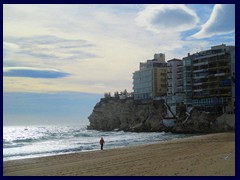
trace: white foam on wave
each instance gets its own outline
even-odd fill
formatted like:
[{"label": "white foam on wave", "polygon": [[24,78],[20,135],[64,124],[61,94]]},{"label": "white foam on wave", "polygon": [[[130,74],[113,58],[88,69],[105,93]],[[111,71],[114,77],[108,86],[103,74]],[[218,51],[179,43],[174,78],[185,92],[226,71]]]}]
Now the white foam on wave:
[{"label": "white foam on wave", "polygon": [[160,132],[142,133],[115,131],[107,132],[91,130],[87,130],[86,127],[81,126],[77,127],[70,127],[72,126],[64,127],[56,127],[52,126],[40,127],[3,127],[3,160],[26,159],[24,158],[38,157],[61,154],[75,152],[98,150],[99,148],[99,141],[100,137],[104,138],[106,143],[103,148],[108,149],[138,145],[152,143],[156,142],[169,140],[177,138],[185,137],[191,135],[177,135],[169,133]]}]

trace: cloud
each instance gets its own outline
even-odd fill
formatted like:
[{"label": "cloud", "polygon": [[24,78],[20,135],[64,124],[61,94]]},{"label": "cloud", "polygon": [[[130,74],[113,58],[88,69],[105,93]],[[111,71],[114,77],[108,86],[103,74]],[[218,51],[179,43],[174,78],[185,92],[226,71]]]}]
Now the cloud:
[{"label": "cloud", "polygon": [[197,24],[199,20],[198,17],[193,10],[184,5],[177,4],[175,5],[171,4],[165,5],[151,5],[147,6],[144,10],[139,13],[137,18],[136,19],[137,24],[146,28],[151,31],[156,32],[154,33],[167,32],[179,32],[191,29]]},{"label": "cloud", "polygon": [[6,50],[18,51],[19,50],[19,46],[16,44],[8,42],[3,42],[3,49]]},{"label": "cloud", "polygon": [[[79,55],[81,51],[81,55],[76,59],[80,59],[95,58],[99,56],[82,49],[92,47],[96,46],[95,45],[87,42],[87,41],[80,39],[72,39],[60,38],[56,36],[50,35],[38,35],[40,36],[22,37],[5,37],[4,40],[5,55],[7,55],[11,52],[15,52],[15,54],[22,55],[26,55],[42,59],[51,60],[51,59],[58,60],[62,60],[69,59],[73,60],[74,55],[78,55]],[[9,57],[5,56],[5,59]],[[79,53],[73,54],[76,52],[77,52]],[[18,51],[15,50],[17,49]]]},{"label": "cloud", "polygon": [[56,36],[52,35],[35,35],[37,36],[25,37],[6,37],[5,39],[11,40],[12,41],[16,41],[21,44],[24,45],[30,45],[35,44],[33,45],[50,44],[60,44],[58,43],[64,44],[64,45],[73,43],[77,44],[81,46],[86,44],[89,45],[89,43],[87,43],[87,41],[80,39],[70,39],[60,38]]},{"label": "cloud", "polygon": [[68,73],[62,72],[58,70],[54,69],[41,68],[23,67],[7,67],[3,68],[3,75],[9,77],[20,77],[37,78],[61,78],[71,75]]},{"label": "cloud", "polygon": [[215,35],[221,35],[231,33],[235,31],[235,5],[233,4],[218,4],[216,5],[215,5],[210,17],[206,23],[202,25],[201,30],[192,36],[192,37],[197,38],[204,38],[211,37]]},{"label": "cloud", "polygon": [[[215,45],[224,43],[218,37],[214,39],[214,43],[208,39],[198,40],[185,38],[197,32],[200,25],[207,21],[212,11],[214,5],[171,5],[92,5],[88,4],[70,5],[14,5],[8,4],[4,6],[4,32],[3,36],[4,42],[12,44],[4,44],[4,67],[37,67],[46,68],[50,67],[61,70],[61,72],[68,72],[72,74],[66,78],[46,79],[48,78],[21,78],[4,76],[4,92],[18,91],[25,92],[51,92],[68,91],[104,93],[110,91],[122,90],[126,88],[128,91],[132,91],[132,73],[139,68],[139,63],[144,61],[152,57],[154,53],[166,53],[166,59],[179,58],[186,56],[188,52],[195,52],[197,48],[209,48],[210,44]],[[149,27],[151,31],[145,29]],[[137,25],[137,18],[139,21]],[[158,32],[158,34],[152,32]]]}]

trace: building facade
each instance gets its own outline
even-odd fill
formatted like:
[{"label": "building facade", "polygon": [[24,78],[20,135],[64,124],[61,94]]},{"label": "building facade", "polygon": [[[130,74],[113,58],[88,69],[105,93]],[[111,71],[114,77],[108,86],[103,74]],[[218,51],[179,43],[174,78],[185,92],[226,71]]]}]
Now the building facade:
[{"label": "building facade", "polygon": [[153,69],[149,68],[145,69],[144,69],[134,72],[133,75],[133,87],[134,99],[137,100],[145,99],[149,99],[153,97],[153,80],[152,82],[153,76]]},{"label": "building facade", "polygon": [[184,104],[188,107],[191,107],[192,105],[192,67],[193,57],[194,59],[195,55],[190,55],[188,52],[188,56],[183,58],[182,60],[183,62],[183,87],[184,95],[183,100]]},{"label": "building facade", "polygon": [[134,99],[137,100],[142,100],[153,99],[153,98],[166,95],[167,89],[166,81],[167,71],[167,64],[165,61],[165,55],[161,53],[159,54],[155,54],[153,59],[143,63],[140,63],[140,70],[134,72],[133,75],[133,87]]},{"label": "building facade", "polygon": [[167,94],[167,103],[171,106],[173,106],[183,101],[183,64],[182,60],[178,59],[172,59],[168,61],[167,62],[167,83],[168,87]]},{"label": "building facade", "polygon": [[210,50],[202,51],[198,53],[195,53],[195,57],[192,60],[192,92],[193,90],[192,99],[192,105],[200,110],[211,112],[217,112],[222,113],[226,111],[226,108],[234,108],[235,96],[235,90],[233,90],[233,83],[232,79],[233,73],[235,76],[235,64],[232,62],[235,62],[235,46],[227,46],[224,44],[221,45],[212,47]]},{"label": "building facade", "polygon": [[223,43],[222,45],[214,46],[211,49],[195,53],[191,55],[189,54],[181,60],[179,59],[172,59],[165,63],[165,54],[155,54],[153,59],[140,64],[140,69],[133,73],[133,92],[135,100],[142,100],[162,98],[167,95],[166,101],[169,106],[173,107],[182,102],[188,107],[194,107],[201,111],[212,112],[216,113],[233,112],[235,111],[235,46],[227,46]]}]

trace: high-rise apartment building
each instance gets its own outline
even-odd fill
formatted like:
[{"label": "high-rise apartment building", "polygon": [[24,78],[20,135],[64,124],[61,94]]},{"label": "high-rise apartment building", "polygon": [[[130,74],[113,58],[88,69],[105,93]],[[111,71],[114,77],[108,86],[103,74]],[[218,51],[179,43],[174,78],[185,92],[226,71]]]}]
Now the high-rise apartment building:
[{"label": "high-rise apartment building", "polygon": [[[192,58],[192,105],[197,108],[201,110],[212,112],[217,112],[221,113],[226,111],[226,108],[234,108],[235,98],[235,83],[233,87],[233,78],[235,75],[235,46],[227,46],[224,44],[212,47],[210,50],[203,51],[194,54],[194,58]],[[187,61],[187,58],[184,59]]]},{"label": "high-rise apartment building", "polygon": [[192,54],[182,59],[172,59],[165,63],[165,54],[155,54],[153,59],[143,63],[140,63],[140,70],[133,73],[133,81],[134,99],[136,100],[153,99],[162,96],[166,96],[167,104],[172,107],[182,102],[188,107],[192,106],[202,111],[222,113],[225,112],[233,112],[235,109],[235,46],[227,46],[224,44],[215,46],[214,45],[211,49]]},{"label": "high-rise apartment building", "polygon": [[188,56],[183,58],[182,60],[183,62],[183,88],[184,94],[183,101],[186,106],[192,106],[192,65],[193,59],[195,56],[194,54],[192,55],[191,56],[189,52],[188,55]]},{"label": "high-rise apartment building", "polygon": [[133,75],[133,83],[134,99],[136,100],[140,100],[153,99],[153,98],[166,95],[167,89],[167,84],[166,86],[167,80],[166,78],[167,74],[167,64],[165,61],[165,55],[161,53],[159,54],[155,54],[153,59],[143,63],[140,63],[140,70],[134,72]]},{"label": "high-rise apartment building", "polygon": [[175,59],[168,60],[167,63],[167,82],[168,86],[167,95],[167,103],[171,106],[175,105],[183,101],[183,68],[182,64],[183,64],[182,60],[173,58]]}]

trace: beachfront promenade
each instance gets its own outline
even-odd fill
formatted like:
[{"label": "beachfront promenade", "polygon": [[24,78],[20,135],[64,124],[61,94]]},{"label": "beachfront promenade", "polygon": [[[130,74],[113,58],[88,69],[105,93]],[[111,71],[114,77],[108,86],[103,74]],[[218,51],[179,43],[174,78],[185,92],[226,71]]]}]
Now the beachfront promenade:
[{"label": "beachfront promenade", "polygon": [[228,133],[223,133],[203,135],[160,143],[123,148],[99,151],[85,152],[54,156],[21,160],[7,161],[3,163],[3,176],[27,176],[31,175],[42,176],[79,176],[83,175],[87,176],[91,175],[95,176],[106,176],[110,175],[115,176],[126,176],[124,175],[135,176],[139,175],[142,176],[187,176],[189,175],[193,176],[210,175],[219,176],[226,175],[235,176],[235,133],[232,132]]}]

